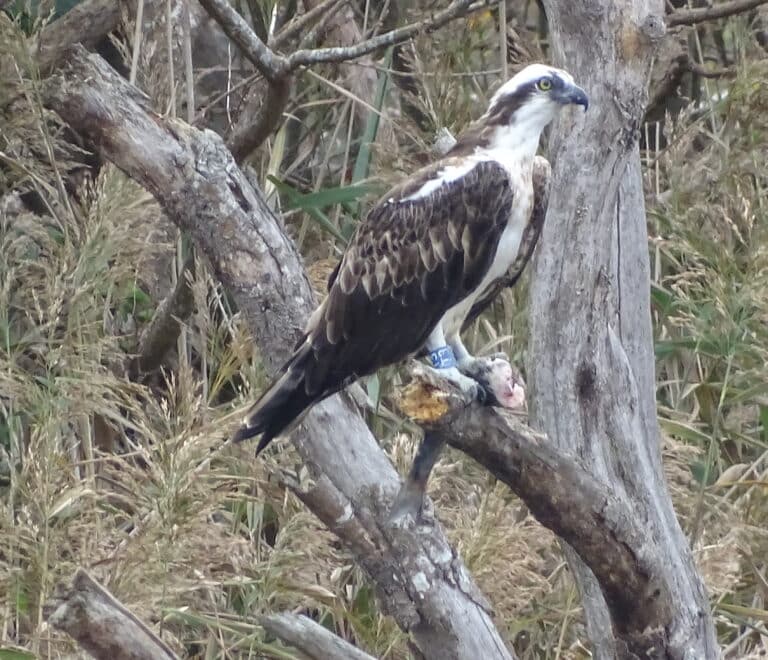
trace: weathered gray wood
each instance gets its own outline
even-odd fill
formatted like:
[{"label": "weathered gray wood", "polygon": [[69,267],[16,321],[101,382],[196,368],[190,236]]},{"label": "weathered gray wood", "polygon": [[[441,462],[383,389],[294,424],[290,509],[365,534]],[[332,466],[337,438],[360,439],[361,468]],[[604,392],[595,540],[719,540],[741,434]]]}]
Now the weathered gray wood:
[{"label": "weathered gray wood", "polygon": [[[665,621],[653,658],[716,658],[718,653],[705,589],[695,569],[689,546],[676,520],[661,469],[658,429],[655,408],[654,361],[649,302],[649,273],[646,230],[637,139],[647,97],[646,89],[653,49],[664,33],[662,0],[544,0],[552,35],[554,63],[567,68],[590,95],[590,111],[582,117],[562,119],[575,125],[553,132],[550,157],[554,164],[552,194],[532,278],[529,384],[533,423],[559,447],[579,456],[597,480],[610,484],[616,497],[644,523],[644,546],[653,549],[654,579],[677,597]],[[577,562],[571,562],[582,591],[590,632],[604,630],[608,618],[592,572]],[[636,649],[613,645],[609,636],[593,636],[597,658],[630,657]],[[614,631],[630,623],[612,618]]]},{"label": "weathered gray wood", "polygon": [[73,637],[81,647],[98,660],[176,660],[177,656],[156,634],[124,606],[82,568],[77,570],[70,587],[65,589],[46,604],[44,614],[49,624]]},{"label": "weathered gray wood", "polygon": [[287,613],[281,613],[260,618],[260,625],[266,630],[300,651],[310,660],[375,660],[373,657],[357,648],[306,616]]},{"label": "weathered gray wood", "polygon": [[435,436],[473,457],[515,492],[539,521],[568,543],[596,577],[607,602],[606,633],[611,642],[614,633],[621,646],[642,657],[665,644],[663,630],[678,597],[664,579],[659,564],[661,560],[655,541],[647,536],[644,520],[610,483],[597,477],[574,455],[553,443],[545,436],[534,432],[511,411],[474,405],[434,371],[416,364],[411,371],[416,377],[402,398],[402,408]]},{"label": "weathered gray wood", "polygon": [[[287,357],[312,307],[312,293],[298,251],[262,198],[236,164],[221,139],[210,131],[199,131],[182,122],[165,119],[148,110],[148,99],[119,76],[100,58],[77,47],[71,54],[67,67],[45,87],[45,102],[107,158],[153,193],[171,219],[192,236],[209,261],[217,277],[232,294],[249,325],[269,371],[273,372]],[[492,623],[488,605],[438,526],[396,530],[385,524],[390,505],[399,485],[399,477],[347,396],[334,396],[313,409],[292,436],[313,478],[310,487],[295,486],[309,508],[340,537],[375,582],[382,608],[410,633],[424,656],[438,660],[506,659],[512,657]]]},{"label": "weathered gray wood", "polygon": [[37,43],[32,54],[43,74],[62,63],[62,54],[75,43],[80,43],[87,47],[92,47],[120,25],[120,6],[118,0],[86,0],[73,8],[62,17],[45,27],[39,34]]}]

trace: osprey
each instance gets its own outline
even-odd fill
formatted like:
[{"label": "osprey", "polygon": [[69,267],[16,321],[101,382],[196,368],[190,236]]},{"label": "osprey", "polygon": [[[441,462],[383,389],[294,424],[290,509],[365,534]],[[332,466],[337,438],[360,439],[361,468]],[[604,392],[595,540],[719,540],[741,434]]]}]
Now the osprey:
[{"label": "osprey", "polygon": [[[261,434],[257,454],[315,403],[385,366],[426,351],[433,366],[465,392],[507,406],[520,398],[514,382],[504,390],[483,388],[478,381],[488,370],[487,361],[472,356],[461,341],[460,330],[487,306],[501,287],[515,281],[533,251],[543,217],[543,203],[534,196],[534,174],[547,179],[549,168],[545,160],[535,159],[541,133],[565,105],[589,106],[587,96],[566,71],[535,63],[516,74],[495,92],[486,113],[463,133],[450,151],[439,161],[420,170],[384,195],[358,226],[328,283],[328,295],[311,317],[294,353],[248,414],[233,440],[240,441]],[[540,196],[547,185],[538,185]]]}]

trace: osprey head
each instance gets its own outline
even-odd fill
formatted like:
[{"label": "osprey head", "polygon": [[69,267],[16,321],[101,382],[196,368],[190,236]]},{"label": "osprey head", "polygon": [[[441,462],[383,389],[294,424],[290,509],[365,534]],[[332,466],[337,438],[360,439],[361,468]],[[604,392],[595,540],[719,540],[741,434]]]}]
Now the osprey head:
[{"label": "osprey head", "polygon": [[588,98],[584,90],[576,85],[571,75],[563,70],[541,64],[532,64],[523,69],[500,87],[491,99],[490,106],[483,119],[487,125],[498,127],[497,136],[499,142],[509,143],[527,139],[538,141],[540,133],[557,115],[560,109],[568,105],[582,105],[586,111],[588,104]]}]

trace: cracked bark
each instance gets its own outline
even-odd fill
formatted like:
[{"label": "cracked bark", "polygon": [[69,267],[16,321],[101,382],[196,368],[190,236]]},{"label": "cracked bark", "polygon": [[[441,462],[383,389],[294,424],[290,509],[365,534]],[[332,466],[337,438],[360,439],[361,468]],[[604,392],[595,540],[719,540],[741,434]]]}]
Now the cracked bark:
[{"label": "cracked bark", "polygon": [[[160,117],[149,110],[148,99],[119,76],[99,57],[76,47],[63,71],[45,85],[44,102],[57,112],[99,152],[151,192],[174,222],[190,233],[211,264],[217,278],[232,293],[271,373],[285,360],[312,307],[312,293],[297,250],[261,196],[238,167],[221,139],[211,131],[199,131],[182,122]],[[334,396],[313,409],[292,436],[313,480],[308,490],[296,485],[308,507],[337,534],[374,581],[383,611],[391,615],[411,636],[424,657],[445,660],[507,659],[513,657],[494,627],[484,598],[438,527],[394,529],[385,524],[389,506],[399,486],[399,477],[347,395]]]},{"label": "cracked bark", "polygon": [[[646,86],[654,48],[664,33],[662,0],[585,0],[579,3],[544,0],[552,36],[554,63],[567,68],[590,95],[590,111],[582,118],[561,120],[572,122],[567,131],[555,130],[550,145],[554,166],[549,207],[532,276],[529,384],[533,423],[557,447],[579,457],[595,479],[610,485],[616,497],[643,523],[643,543],[653,550],[658,580],[675,598],[662,627],[660,641],[651,658],[716,658],[718,654],[706,592],[695,567],[689,546],[678,524],[662,473],[655,403],[654,355],[649,300],[649,272],[646,225],[637,138],[647,98]],[[611,634],[611,611],[593,571],[571,554],[569,558],[581,590],[590,633],[597,658],[634,657],[632,649],[616,641],[620,636]],[[613,628],[627,624],[613,620]]]},{"label": "cracked bark", "polygon": [[545,436],[534,431],[509,410],[482,407],[473,403],[433,370],[417,365],[412,370],[415,378],[401,396],[402,409],[415,421],[444,441],[475,459],[518,495],[537,519],[567,543],[595,577],[607,605],[608,636],[619,644],[616,657],[641,657],[684,658],[689,651],[699,652],[699,647],[667,638],[667,626],[677,605],[677,594],[666,573],[664,558],[656,539],[647,533],[644,520],[634,507],[612,483],[595,474],[577,455],[556,445]]},{"label": "cracked bark", "polygon": [[100,660],[177,660],[177,656],[168,645],[83,569],[78,569],[69,587],[58,587],[58,593],[44,606],[44,616],[51,626],[67,633],[93,657]]}]

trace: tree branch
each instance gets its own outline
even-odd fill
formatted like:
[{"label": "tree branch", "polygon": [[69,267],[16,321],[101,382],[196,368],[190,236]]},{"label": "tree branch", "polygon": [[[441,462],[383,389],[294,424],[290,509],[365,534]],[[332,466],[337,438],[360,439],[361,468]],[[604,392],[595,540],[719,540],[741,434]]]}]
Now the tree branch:
[{"label": "tree branch", "polygon": [[402,395],[403,410],[430,432],[476,460],[520,497],[538,521],[570,545],[596,576],[608,604],[617,638],[625,642],[628,649],[642,657],[655,646],[670,616],[673,595],[656,564],[659,556],[634,512],[603,483],[581,465],[575,457],[551,443],[546,436],[536,433],[507,410],[474,405],[462,394],[434,371],[418,364],[411,370],[415,378]]},{"label": "tree branch", "polygon": [[268,81],[273,82],[283,77],[289,73],[286,58],[275,53],[259,38],[242,17],[227,0],[199,0],[204,9],[216,20],[228,37],[234,41],[244,54],[264,76]]},{"label": "tree branch", "polygon": [[187,276],[194,264],[194,257],[191,253],[185,261],[174,289],[158,306],[149,324],[141,334],[138,353],[132,362],[129,370],[133,376],[155,370],[160,364],[167,352],[175,345],[181,330],[181,322],[190,315],[194,307],[194,296]]},{"label": "tree branch", "polygon": [[[443,10],[435,13],[432,17],[388,32],[369,39],[357,45],[348,47],[337,47],[308,50],[300,50],[293,53],[287,58],[288,69],[293,70],[299,67],[314,64],[340,62],[358,58],[384,47],[403,42],[419,34],[433,31],[455,19],[467,15],[473,0],[455,0],[450,6]],[[477,9],[482,8],[478,4]]]},{"label": "tree branch", "polygon": [[[340,0],[323,0],[319,4],[300,15],[289,23],[274,36],[269,45],[273,50],[277,50],[281,48],[289,41],[300,34],[305,28],[317,19],[324,18],[328,13],[332,16],[341,5]],[[343,3],[348,0],[342,0]]]},{"label": "tree branch", "polygon": [[80,646],[98,660],[176,660],[177,656],[157,635],[84,570],[80,568],[76,572],[70,587],[63,589],[45,605],[44,616],[50,625],[65,632],[77,641]]},{"label": "tree branch", "polygon": [[[64,71],[47,83],[43,100],[109,160],[150,191],[181,230],[188,231],[207,257],[217,278],[232,295],[259,348],[267,370],[273,374],[290,353],[312,308],[311,290],[299,254],[257,189],[253,188],[216,133],[197,130],[180,121],[160,117],[149,110],[147,100],[97,56],[75,48]],[[314,407],[291,436],[312,478],[306,505],[336,532],[374,581],[382,609],[410,634],[425,657],[443,660],[507,659],[512,657],[493,625],[485,601],[438,526],[398,529],[388,525],[387,516],[400,479],[346,394],[332,397]]]},{"label": "tree branch", "polygon": [[[227,139],[227,145],[235,159],[237,163],[241,163],[262,144],[277,126],[282,118],[284,109],[290,97],[290,84],[289,79],[280,79],[273,82],[261,82],[256,85],[267,85],[268,93],[257,98],[255,94],[251,94],[245,108],[240,115],[231,133]],[[252,104],[260,103],[258,109],[252,111]]]},{"label": "tree branch", "polygon": [[92,47],[113,30],[117,28],[120,22],[120,5],[116,0],[86,0],[73,8],[62,17],[45,27],[40,33],[37,45],[33,53],[42,74],[46,74],[56,66],[62,63],[62,54],[76,43],[80,43],[87,47]]},{"label": "tree branch", "polygon": [[308,617],[289,613],[278,614],[262,617],[259,622],[263,628],[280,639],[301,651],[310,660],[375,660],[374,658],[328,630]]},{"label": "tree branch", "polygon": [[715,20],[746,12],[759,6],[765,4],[768,0],[731,0],[731,1],[709,7],[682,10],[678,10],[668,15],[665,20],[667,27],[673,27],[683,25],[693,25],[703,22]]},{"label": "tree branch", "polygon": [[[432,31],[460,16],[466,15],[468,11],[481,8],[483,2],[471,8],[472,0],[457,0],[446,9],[436,13],[432,17],[386,33],[352,46],[304,50],[299,50],[287,57],[278,54],[261,40],[227,0],[200,0],[201,4],[266,79],[269,84],[268,94],[261,99],[259,109],[252,119],[250,110],[238,123],[228,142],[238,163],[243,161],[271,132],[280,120],[290,92],[290,75],[298,68],[303,65],[331,62],[341,62],[361,57],[383,47],[404,41],[422,32]],[[330,11],[324,18],[331,16]]]},{"label": "tree branch", "polygon": [[322,63],[340,62],[358,58],[384,47],[405,41],[421,33],[434,31],[449,22],[468,13],[470,9],[478,10],[485,6],[483,2],[471,7],[473,0],[455,0],[449,7],[436,13],[431,17],[372,38],[354,46],[303,50],[299,50],[286,57],[274,53],[250,28],[244,20],[226,0],[200,0],[202,5],[268,80],[273,81],[288,75],[300,66]]}]

